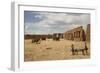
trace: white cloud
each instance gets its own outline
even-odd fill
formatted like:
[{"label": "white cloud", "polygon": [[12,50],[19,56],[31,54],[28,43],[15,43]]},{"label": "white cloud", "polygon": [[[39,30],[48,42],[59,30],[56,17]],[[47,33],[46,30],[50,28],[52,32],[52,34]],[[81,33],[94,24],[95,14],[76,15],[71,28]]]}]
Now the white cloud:
[{"label": "white cloud", "polygon": [[38,13],[40,14],[35,16],[40,18],[44,17],[43,20],[39,21],[40,22],[30,23],[26,23],[25,26],[25,32],[28,33],[35,33],[40,34],[41,32],[41,34],[45,33],[45,34],[49,33],[58,32],[63,32],[69,30],[69,29],[77,27],[82,25],[83,26],[84,26],[90,23],[90,18],[89,14],[78,14],[64,13],[58,13],[44,12],[40,12]]}]

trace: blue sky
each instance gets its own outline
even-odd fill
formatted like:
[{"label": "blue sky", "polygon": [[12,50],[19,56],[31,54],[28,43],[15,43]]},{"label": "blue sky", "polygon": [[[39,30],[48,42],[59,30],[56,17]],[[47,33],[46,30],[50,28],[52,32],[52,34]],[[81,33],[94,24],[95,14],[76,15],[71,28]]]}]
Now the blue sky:
[{"label": "blue sky", "polygon": [[24,11],[24,20],[25,30],[25,34],[47,34],[58,33],[62,33],[67,31],[71,29],[79,26],[84,26],[85,28],[87,24],[90,24],[90,16],[89,14],[79,13],[67,13],[59,12],[61,13],[57,12],[46,12],[40,11],[42,12],[36,11]]}]

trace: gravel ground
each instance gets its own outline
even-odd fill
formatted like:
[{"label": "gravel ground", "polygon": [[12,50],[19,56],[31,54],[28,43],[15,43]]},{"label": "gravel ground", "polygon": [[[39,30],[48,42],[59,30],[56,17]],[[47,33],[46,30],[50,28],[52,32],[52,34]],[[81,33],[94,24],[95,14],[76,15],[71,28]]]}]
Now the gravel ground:
[{"label": "gravel ground", "polygon": [[25,62],[32,61],[39,61],[54,60],[61,60],[76,59],[85,59],[90,58],[90,44],[91,43],[87,42],[87,46],[89,50],[88,49],[88,54],[87,55],[83,55],[81,51],[77,54],[79,55],[72,55],[71,49],[71,45],[74,44],[74,47],[78,49],[83,49],[85,47],[85,43],[81,41],[80,42],[76,41],[78,42],[68,40],[60,39],[60,41],[54,41],[51,39],[47,39],[43,41],[40,42],[40,44],[32,43],[32,40],[30,39],[26,40],[25,41],[24,56],[24,60]]}]

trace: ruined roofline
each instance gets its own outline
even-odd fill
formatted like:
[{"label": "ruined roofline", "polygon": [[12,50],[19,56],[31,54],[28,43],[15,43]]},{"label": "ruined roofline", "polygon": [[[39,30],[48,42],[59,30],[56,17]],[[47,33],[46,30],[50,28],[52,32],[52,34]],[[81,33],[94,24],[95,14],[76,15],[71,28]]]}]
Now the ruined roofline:
[{"label": "ruined roofline", "polygon": [[77,29],[83,29],[83,26],[79,26],[79,27],[74,28],[67,31],[64,33],[70,32]]}]

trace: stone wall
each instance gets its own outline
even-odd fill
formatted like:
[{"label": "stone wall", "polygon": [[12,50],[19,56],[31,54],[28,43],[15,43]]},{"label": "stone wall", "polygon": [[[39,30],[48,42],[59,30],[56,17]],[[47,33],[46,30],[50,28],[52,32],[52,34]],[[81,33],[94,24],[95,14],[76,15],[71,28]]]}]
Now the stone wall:
[{"label": "stone wall", "polygon": [[87,25],[86,36],[86,41],[90,42],[90,24]]},{"label": "stone wall", "polygon": [[75,28],[71,30],[65,32],[64,34],[64,38],[68,40],[79,41],[85,41],[86,40],[86,36],[82,26]]},{"label": "stone wall", "polygon": [[56,37],[63,38],[63,33],[53,33],[53,37]]}]

